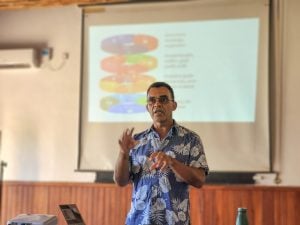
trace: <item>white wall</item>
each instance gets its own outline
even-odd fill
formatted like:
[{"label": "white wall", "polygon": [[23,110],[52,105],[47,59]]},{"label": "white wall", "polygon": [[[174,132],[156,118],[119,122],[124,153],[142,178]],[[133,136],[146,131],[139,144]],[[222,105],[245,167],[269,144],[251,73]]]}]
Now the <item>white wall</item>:
[{"label": "white wall", "polygon": [[0,46],[35,46],[40,47],[46,45],[53,48],[53,59],[51,63],[55,68],[61,64],[63,52],[68,52],[70,57],[62,69],[54,72],[48,69],[39,69],[35,71],[15,70],[9,72],[0,70],[0,129],[2,133],[2,159],[9,164],[4,173],[4,180],[29,180],[52,181],[93,181],[95,176],[93,173],[83,173],[73,172],[77,165],[78,139],[79,103],[80,77],[81,14],[80,9],[75,7],[68,7],[11,11],[0,12]]},{"label": "white wall", "polygon": [[282,172],[281,177],[284,184],[295,185],[300,185],[300,178],[299,174],[300,168],[300,65],[299,61],[300,55],[300,25],[299,27],[300,19],[300,0],[289,0],[284,2],[285,23],[284,34],[284,44],[283,67],[283,104],[282,145],[282,162],[281,166]]},{"label": "white wall", "polygon": [[[46,44],[54,49],[54,55],[53,64],[59,64],[63,52],[69,52],[70,58],[64,67],[56,72],[45,69],[29,72],[13,72],[9,73],[0,71],[0,130],[2,130],[2,151],[1,156],[4,161],[8,162],[8,166],[5,170],[4,179],[9,180],[68,181],[94,181],[94,173],[82,173],[74,172],[77,162],[79,105],[80,65],[80,10],[75,7],[54,8],[0,12],[0,48],[5,44],[25,45],[30,44]],[[299,43],[300,37],[300,13],[300,0],[286,0],[284,5],[285,9],[284,64],[283,93],[283,114],[281,158],[279,167],[283,185],[300,185],[300,178],[298,174],[300,170],[300,153],[298,145],[300,136],[300,103],[299,99],[300,95],[300,67],[299,58],[300,47]]]}]

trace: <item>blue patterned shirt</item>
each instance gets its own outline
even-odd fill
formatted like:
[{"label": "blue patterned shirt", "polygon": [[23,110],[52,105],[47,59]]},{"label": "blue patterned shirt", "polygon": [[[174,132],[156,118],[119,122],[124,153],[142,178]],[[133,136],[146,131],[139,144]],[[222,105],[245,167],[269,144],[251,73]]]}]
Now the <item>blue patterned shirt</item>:
[{"label": "blue patterned shirt", "polygon": [[206,174],[208,173],[208,168],[202,143],[199,136],[195,133],[181,126],[174,122],[174,126],[170,130],[166,138],[160,140],[158,133],[151,128],[134,136],[134,140],[139,140],[139,144],[130,150],[130,174],[133,184],[131,208],[127,216],[126,225],[190,225],[189,208],[189,199],[188,184],[175,175],[173,171],[168,167],[165,171],[155,170],[149,171],[152,163],[148,158],[152,153],[159,150],[181,162],[186,165],[204,169]]}]

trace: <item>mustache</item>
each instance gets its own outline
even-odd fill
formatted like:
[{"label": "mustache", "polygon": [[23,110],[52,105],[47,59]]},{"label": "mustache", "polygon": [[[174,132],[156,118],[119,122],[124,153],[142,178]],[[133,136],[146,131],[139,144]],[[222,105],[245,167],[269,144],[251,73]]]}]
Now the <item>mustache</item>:
[{"label": "mustache", "polygon": [[152,113],[159,113],[157,112],[164,113],[164,110],[160,109],[156,109],[152,111],[154,112]]}]

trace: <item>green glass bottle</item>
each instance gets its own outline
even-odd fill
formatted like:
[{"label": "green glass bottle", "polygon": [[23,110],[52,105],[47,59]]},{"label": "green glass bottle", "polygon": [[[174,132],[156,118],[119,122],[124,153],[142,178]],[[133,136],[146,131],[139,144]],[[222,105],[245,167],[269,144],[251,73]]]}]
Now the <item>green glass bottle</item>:
[{"label": "green glass bottle", "polygon": [[238,208],[237,213],[236,221],[236,225],[248,225],[247,209],[248,208]]}]

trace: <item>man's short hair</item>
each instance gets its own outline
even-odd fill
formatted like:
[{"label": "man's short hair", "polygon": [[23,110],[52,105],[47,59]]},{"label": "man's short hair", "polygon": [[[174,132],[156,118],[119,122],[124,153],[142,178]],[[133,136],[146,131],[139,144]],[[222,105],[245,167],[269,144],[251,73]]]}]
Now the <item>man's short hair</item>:
[{"label": "man's short hair", "polygon": [[165,87],[170,91],[172,99],[173,101],[175,98],[175,97],[173,89],[170,85],[165,82],[155,82],[153,83],[148,87],[147,92],[147,96],[151,88],[154,88]]}]

